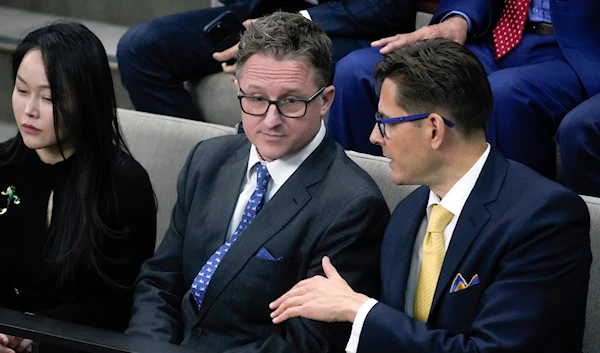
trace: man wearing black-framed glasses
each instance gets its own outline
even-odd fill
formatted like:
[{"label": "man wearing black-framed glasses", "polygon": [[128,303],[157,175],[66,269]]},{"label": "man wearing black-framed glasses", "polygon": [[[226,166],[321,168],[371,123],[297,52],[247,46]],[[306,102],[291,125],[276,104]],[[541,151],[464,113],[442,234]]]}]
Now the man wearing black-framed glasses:
[{"label": "man wearing black-framed glasses", "polygon": [[305,116],[307,111],[308,105],[327,88],[327,86],[323,86],[308,99],[294,98],[287,98],[276,100],[271,100],[258,96],[253,96],[245,95],[243,91],[239,87],[239,92],[237,97],[240,103],[241,110],[246,114],[256,116],[261,116],[266,115],[271,105],[275,105],[279,114],[284,117],[291,118],[301,118]]},{"label": "man wearing black-framed glasses", "polygon": [[298,319],[281,326],[272,324],[269,303],[294,285],[297,280],[322,273],[321,258],[329,254],[350,283],[370,295],[377,296],[380,286],[378,270],[380,244],[389,216],[389,210],[377,186],[366,172],[349,159],[342,148],[327,134],[322,118],[327,113],[334,96],[334,87],[329,84],[331,73],[331,41],[317,25],[298,14],[276,13],[252,23],[240,41],[237,64],[236,81],[245,133],[208,140],[201,143],[192,151],[179,179],[178,194],[171,225],[154,257],[144,264],[138,282],[130,327],[127,333],[175,343],[209,352],[325,353],[343,351],[351,327],[344,325],[326,324]]},{"label": "man wearing black-framed glasses", "polygon": [[516,162],[508,160],[486,142],[485,127],[492,110],[492,95],[485,71],[475,56],[461,45],[443,39],[433,39],[400,49],[388,55],[377,65],[376,75],[380,90],[377,119],[370,136],[371,142],[379,145],[390,160],[391,179],[397,184],[423,184],[395,207],[385,234],[381,255],[382,297],[380,301],[354,290],[326,257],[322,263],[326,276],[303,280],[272,304],[274,322],[280,323],[296,317],[325,321],[353,322],[352,332],[346,348],[347,353],[407,352],[416,353],[438,353],[581,352],[590,264],[589,214],[586,205],[575,193]]}]

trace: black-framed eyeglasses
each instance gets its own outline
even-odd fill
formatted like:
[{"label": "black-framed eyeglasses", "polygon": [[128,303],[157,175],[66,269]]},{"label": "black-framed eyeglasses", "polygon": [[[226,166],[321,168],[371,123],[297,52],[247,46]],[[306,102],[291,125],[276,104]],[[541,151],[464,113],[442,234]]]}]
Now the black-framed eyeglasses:
[{"label": "black-framed eyeglasses", "polygon": [[271,100],[258,96],[248,96],[240,89],[237,97],[240,103],[241,110],[247,114],[255,116],[261,116],[266,114],[271,105],[275,105],[280,115],[289,118],[300,118],[304,117],[307,111],[308,104],[310,103],[323,92],[326,87],[325,85],[308,99],[288,98],[277,100]]},{"label": "black-framed eyeglasses", "polygon": [[[385,131],[385,125],[391,123],[397,123],[402,122],[419,120],[427,118],[431,114],[421,114],[402,117],[386,118],[383,117],[380,112],[376,112],[375,115],[376,122],[380,131],[382,138],[386,138]],[[442,117],[445,124],[449,127],[453,127],[454,125],[452,122]]]}]

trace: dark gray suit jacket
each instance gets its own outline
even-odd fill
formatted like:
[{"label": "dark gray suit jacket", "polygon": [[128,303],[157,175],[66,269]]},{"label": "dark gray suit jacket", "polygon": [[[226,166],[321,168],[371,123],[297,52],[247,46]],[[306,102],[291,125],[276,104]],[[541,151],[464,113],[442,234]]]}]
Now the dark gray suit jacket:
[{"label": "dark gray suit jacket", "polygon": [[[343,352],[351,329],[350,324],[325,324],[297,317],[279,325],[271,324],[269,303],[284,293],[300,280],[322,273],[321,259],[325,255],[330,256],[334,265],[354,289],[376,298],[380,287],[379,260],[381,240],[389,218],[389,211],[377,186],[369,176],[346,156],[343,150],[328,136],[268,202],[250,225],[232,246],[215,273],[199,311],[189,289],[197,273],[214,251],[223,244],[247,167],[250,145],[244,134],[211,139],[198,144],[191,153],[180,175],[178,183],[178,199],[173,211],[171,225],[154,257],[143,265],[136,287],[132,318],[127,333],[196,348],[208,352]],[[281,262],[259,259],[254,256],[263,246],[276,258],[282,257]]]}]

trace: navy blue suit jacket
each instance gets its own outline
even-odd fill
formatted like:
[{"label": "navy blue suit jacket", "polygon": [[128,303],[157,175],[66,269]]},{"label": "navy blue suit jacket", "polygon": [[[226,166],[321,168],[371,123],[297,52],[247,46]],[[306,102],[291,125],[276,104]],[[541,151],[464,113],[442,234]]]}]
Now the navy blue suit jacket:
[{"label": "navy blue suit jacket", "polygon": [[[352,38],[365,38],[378,39],[382,36],[393,35],[413,31],[415,27],[416,5],[416,0],[387,0],[383,1],[373,0],[320,0],[318,5],[308,9],[311,19],[322,27],[331,37]],[[276,10],[284,6],[289,10],[297,10],[311,6],[303,0],[278,1],[268,0],[220,0],[223,4],[245,8],[253,16],[258,15],[256,9],[260,8],[262,13]]]},{"label": "navy blue suit jacket", "polygon": [[[359,343],[359,352],[389,352],[432,353],[482,353],[521,352],[568,353],[581,352],[591,255],[589,233],[589,213],[582,199],[562,186],[544,178],[523,165],[508,160],[493,149],[460,215],[447,251],[433,300],[432,309],[427,323],[415,321],[404,313],[406,285],[415,238],[425,214],[429,191],[427,187],[417,189],[398,205],[387,228],[382,246],[381,264],[383,291],[381,300],[369,313],[364,324]],[[451,283],[459,272],[468,282],[477,274],[481,283],[450,294]]]},{"label": "navy blue suit jacket", "polygon": [[[600,0],[550,0],[551,17],[557,41],[566,59],[576,72],[590,97],[600,92],[600,22],[597,17],[600,12]],[[473,27],[470,34],[470,40],[488,39],[492,37],[492,33],[501,15],[505,0],[442,0],[433,18],[432,23],[438,23],[445,14],[453,10],[458,10],[468,15],[473,22]]]}]

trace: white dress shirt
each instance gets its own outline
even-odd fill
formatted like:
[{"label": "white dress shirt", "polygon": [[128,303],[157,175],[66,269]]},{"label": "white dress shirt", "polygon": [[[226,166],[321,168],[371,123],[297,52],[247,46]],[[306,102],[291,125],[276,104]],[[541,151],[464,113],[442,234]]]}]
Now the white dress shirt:
[{"label": "white dress shirt", "polygon": [[300,10],[299,13],[307,19],[311,21],[312,21],[312,19],[308,11],[306,10]]},{"label": "white dress shirt", "polygon": [[[426,215],[422,221],[415,240],[407,282],[405,296],[404,311],[408,316],[413,317],[415,295],[422,257],[422,253],[423,241],[426,233],[427,225],[433,205],[439,204],[452,213],[453,217],[443,232],[445,247],[447,250],[461,212],[469,196],[473,189],[478,178],[489,155],[490,149],[489,143],[487,148],[477,161],[463,177],[451,188],[443,199],[430,190],[426,211]],[[365,320],[372,307],[379,302],[371,298],[361,306],[354,321],[350,338],[346,348],[346,353],[356,353],[358,346],[361,331]]]},{"label": "white dress shirt", "polygon": [[274,196],[279,189],[321,143],[325,137],[326,129],[322,120],[321,126],[319,131],[308,145],[296,153],[270,162],[265,162],[260,156],[255,146],[251,144],[246,175],[242,187],[236,206],[229,225],[227,239],[231,237],[240,222],[247,203],[256,188],[256,171],[255,164],[260,163],[265,165],[271,177],[265,198],[265,204]]}]

